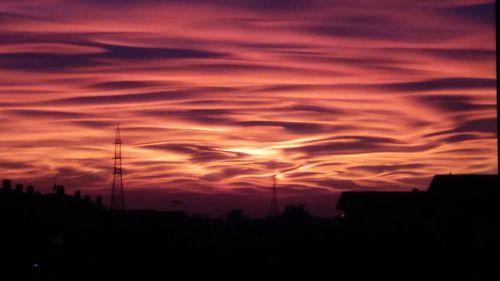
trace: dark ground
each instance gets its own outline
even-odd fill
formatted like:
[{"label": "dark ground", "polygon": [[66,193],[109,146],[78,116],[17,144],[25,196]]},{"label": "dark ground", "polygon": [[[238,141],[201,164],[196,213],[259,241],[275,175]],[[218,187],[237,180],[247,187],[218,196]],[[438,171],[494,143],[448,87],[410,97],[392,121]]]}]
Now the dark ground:
[{"label": "dark ground", "polygon": [[233,211],[223,219],[213,219],[205,217],[190,217],[183,213],[170,213],[150,211],[134,211],[112,212],[89,202],[64,195],[31,195],[12,191],[0,190],[0,254],[0,280],[144,280],[229,279],[236,280],[253,278],[282,280],[292,278],[301,278],[305,280],[371,280],[375,279],[408,280],[498,280],[498,259],[499,247],[498,214],[478,217],[476,213],[443,218],[423,215],[411,218],[396,215],[390,218],[364,217],[325,219],[312,217],[301,206],[288,206],[280,217],[265,219],[247,219],[241,211]]}]

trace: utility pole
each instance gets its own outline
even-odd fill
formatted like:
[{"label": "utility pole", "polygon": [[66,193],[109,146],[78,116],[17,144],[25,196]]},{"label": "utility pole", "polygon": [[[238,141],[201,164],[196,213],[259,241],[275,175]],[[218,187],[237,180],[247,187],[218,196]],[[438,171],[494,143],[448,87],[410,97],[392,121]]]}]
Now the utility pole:
[{"label": "utility pole", "polygon": [[276,175],[275,173],[272,177],[272,190],[271,209],[271,214],[270,212],[271,217],[277,217],[279,214],[278,203],[277,192],[276,179]]}]

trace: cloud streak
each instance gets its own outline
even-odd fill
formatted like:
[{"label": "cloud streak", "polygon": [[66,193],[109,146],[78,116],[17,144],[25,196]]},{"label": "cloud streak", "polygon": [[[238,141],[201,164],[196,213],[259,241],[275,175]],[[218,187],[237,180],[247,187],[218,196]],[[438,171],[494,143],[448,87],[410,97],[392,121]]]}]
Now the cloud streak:
[{"label": "cloud streak", "polygon": [[123,1],[40,0],[35,1],[4,1],[0,3],[0,163],[0,174],[49,191],[54,174],[71,189],[84,189],[94,193],[109,192],[113,135],[116,122],[122,124],[125,182],[132,206],[174,209],[167,203],[173,199],[189,201],[201,211],[216,212],[216,205],[243,207],[252,214],[263,215],[268,209],[271,175],[278,174],[282,202],[305,202],[316,214],[326,214],[342,190],[406,190],[416,187],[424,189],[434,173],[491,173],[496,171],[496,87],[495,2],[468,0],[432,1],[352,1],[344,0],[238,1],[209,0]]}]

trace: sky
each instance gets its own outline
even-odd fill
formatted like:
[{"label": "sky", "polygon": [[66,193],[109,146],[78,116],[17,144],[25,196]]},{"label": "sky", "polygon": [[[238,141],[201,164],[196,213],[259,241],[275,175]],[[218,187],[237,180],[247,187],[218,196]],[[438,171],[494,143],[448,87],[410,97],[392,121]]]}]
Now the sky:
[{"label": "sky", "polygon": [[[2,0],[0,6],[0,177],[32,185],[43,192],[50,192],[55,176],[70,194],[78,189],[84,194],[103,195],[108,203],[112,183],[113,141],[117,122],[122,130],[124,182],[127,208],[179,210],[217,215],[239,207],[252,216],[264,216],[270,209],[272,175],[277,174],[279,205],[302,203],[315,215],[331,216],[340,192],[351,191],[426,189],[433,175],[440,173],[497,173],[495,26],[494,1],[476,0],[409,1],[395,0],[288,0],[282,1],[252,0]],[[174,204],[174,199],[187,204]]]}]

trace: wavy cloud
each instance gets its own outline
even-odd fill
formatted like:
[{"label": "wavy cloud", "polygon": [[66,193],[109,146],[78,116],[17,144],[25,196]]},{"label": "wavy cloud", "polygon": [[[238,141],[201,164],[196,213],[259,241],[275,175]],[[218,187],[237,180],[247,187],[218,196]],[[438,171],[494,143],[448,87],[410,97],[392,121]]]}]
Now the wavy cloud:
[{"label": "wavy cloud", "polygon": [[169,203],[174,199],[188,202],[199,211],[217,213],[217,208],[243,208],[251,214],[262,215],[268,210],[271,176],[277,175],[281,203],[306,202],[314,213],[328,215],[342,190],[408,190],[415,187],[425,189],[434,173],[491,173],[497,171],[496,150],[496,59],[494,2],[469,0],[432,1],[302,0],[279,1],[173,0],[123,1],[119,0],[0,1],[0,174],[49,192],[55,173],[68,190],[81,189],[91,193],[110,193],[114,127],[120,122],[122,128],[125,180],[130,207],[179,208]]}]

